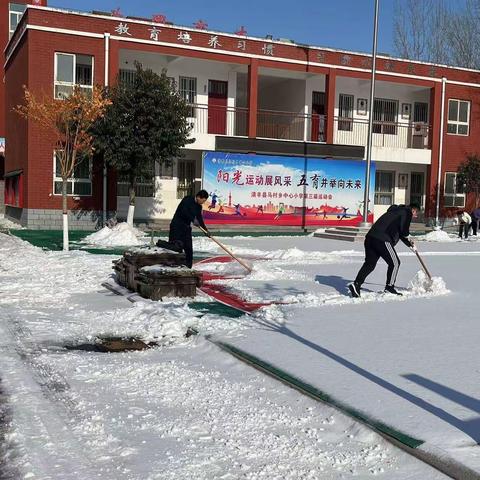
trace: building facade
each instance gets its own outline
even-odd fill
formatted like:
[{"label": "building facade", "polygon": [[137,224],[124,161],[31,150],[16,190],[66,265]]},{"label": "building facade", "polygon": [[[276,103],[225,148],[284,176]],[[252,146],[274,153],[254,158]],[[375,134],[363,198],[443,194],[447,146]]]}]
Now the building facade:
[{"label": "building facade", "polygon": [[[0,137],[6,137],[5,178],[5,208],[7,217],[33,228],[59,228],[61,224],[61,197],[51,140],[45,137],[38,125],[17,116],[11,109],[22,102],[23,87],[57,96],[66,95],[76,83],[85,89],[133,79],[136,62],[159,73],[165,71],[174,81],[180,93],[191,106],[192,136],[196,139],[169,168],[159,167],[137,187],[136,221],[170,219],[180,199],[202,186],[203,154],[211,151],[314,158],[363,159],[367,140],[371,57],[365,54],[295,44],[291,41],[249,37],[242,31],[230,34],[168,24],[163,18],[146,19],[114,16],[103,12],[83,13],[29,4],[24,13],[14,14],[22,8],[1,0],[1,19],[14,15],[17,25],[9,29],[10,39],[5,39],[5,92],[0,91],[0,107],[8,121],[0,123]],[[372,158],[376,164],[373,214],[380,215],[393,203],[419,202],[425,207],[427,219],[451,217],[458,208],[474,208],[473,202],[456,180],[457,166],[470,154],[477,152],[479,140],[479,104],[480,72],[379,56],[377,62],[377,79],[374,105]],[[104,212],[126,218],[128,198],[126,185],[110,171],[105,175],[101,164],[94,162],[78,169],[69,183],[69,200],[74,228],[91,228],[100,225]]]}]

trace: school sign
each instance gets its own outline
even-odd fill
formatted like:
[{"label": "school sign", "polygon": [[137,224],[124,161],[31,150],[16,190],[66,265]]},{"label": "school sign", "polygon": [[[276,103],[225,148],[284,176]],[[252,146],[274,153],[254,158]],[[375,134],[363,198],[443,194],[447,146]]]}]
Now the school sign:
[{"label": "school sign", "polygon": [[[365,161],[352,160],[239,154],[217,152],[204,152],[203,186],[210,194],[209,200],[204,204],[204,219],[213,223],[228,223],[261,225],[310,226],[356,225],[362,221],[364,193]],[[372,162],[370,182],[370,205],[373,205],[375,170],[375,163]]]}]

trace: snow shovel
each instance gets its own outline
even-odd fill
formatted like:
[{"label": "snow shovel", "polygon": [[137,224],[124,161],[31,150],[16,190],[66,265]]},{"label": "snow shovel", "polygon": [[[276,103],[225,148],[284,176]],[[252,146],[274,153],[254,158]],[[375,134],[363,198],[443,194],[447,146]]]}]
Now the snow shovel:
[{"label": "snow shovel", "polygon": [[429,271],[419,253],[415,245],[411,249],[416,255],[425,273],[428,277],[430,281],[430,285],[433,282],[432,277]]},{"label": "snow shovel", "polygon": [[252,268],[248,266],[248,265],[238,258],[226,247],[216,239],[212,236],[204,229],[200,226],[198,226],[199,229],[213,241],[218,245],[230,256],[240,264],[250,273],[252,272]]}]

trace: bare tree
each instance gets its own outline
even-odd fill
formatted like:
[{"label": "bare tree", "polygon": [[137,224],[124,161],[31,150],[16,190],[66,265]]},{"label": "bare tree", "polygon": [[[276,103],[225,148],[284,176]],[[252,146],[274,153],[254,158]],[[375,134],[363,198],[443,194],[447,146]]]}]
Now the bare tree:
[{"label": "bare tree", "polygon": [[430,1],[430,12],[427,18],[427,22],[424,27],[427,29],[427,55],[425,60],[433,63],[442,64],[451,64],[451,55],[448,36],[448,32],[450,27],[449,18],[450,13],[443,0],[439,0],[437,1]]},{"label": "bare tree", "polygon": [[480,54],[478,47],[480,40],[480,0],[467,0],[463,6],[458,2],[448,4],[445,0],[396,0],[395,5],[394,34],[394,44],[396,52],[402,58],[452,65],[470,68],[480,68]]},{"label": "bare tree", "polygon": [[418,60],[427,60],[429,55],[428,48],[428,30],[424,27],[429,24],[432,6],[432,0],[424,0],[420,1],[410,0],[396,0],[395,4],[394,13],[395,17],[394,22],[394,41],[396,52],[400,57]]},{"label": "bare tree", "polygon": [[447,31],[447,37],[450,48],[450,63],[454,65],[470,68],[480,68],[480,56],[478,52],[478,48],[480,37],[480,27],[479,23],[480,17],[480,0],[467,0],[464,11],[451,12],[449,23],[449,27]]}]

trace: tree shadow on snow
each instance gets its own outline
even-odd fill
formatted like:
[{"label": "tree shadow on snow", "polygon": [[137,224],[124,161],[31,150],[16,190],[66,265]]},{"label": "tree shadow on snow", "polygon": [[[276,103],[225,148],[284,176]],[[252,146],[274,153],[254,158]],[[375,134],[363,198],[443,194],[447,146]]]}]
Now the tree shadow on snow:
[{"label": "tree shadow on snow", "polygon": [[[256,318],[252,318],[264,327],[288,336],[293,339],[318,352],[373,383],[385,389],[431,414],[443,420],[472,438],[478,445],[480,441],[480,418],[467,421],[462,420],[442,409],[378,376],[351,362],[345,358],[295,333],[286,326],[266,319]],[[415,381],[449,399],[475,411],[480,413],[480,401],[449,388],[418,376],[405,375],[405,378]]]}]

